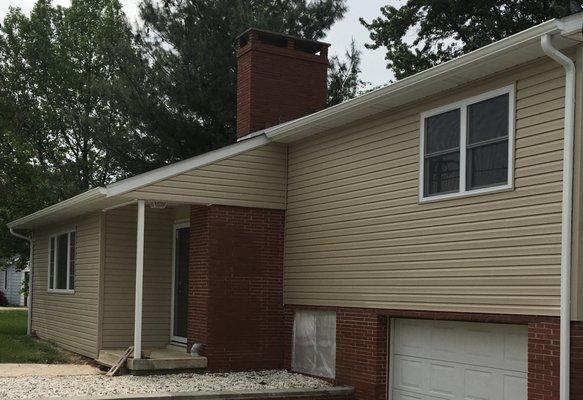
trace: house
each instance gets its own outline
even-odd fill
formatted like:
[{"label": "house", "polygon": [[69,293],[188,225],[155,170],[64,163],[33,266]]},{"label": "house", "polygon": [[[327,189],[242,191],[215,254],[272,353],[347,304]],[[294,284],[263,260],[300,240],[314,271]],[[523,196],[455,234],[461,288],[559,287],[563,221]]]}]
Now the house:
[{"label": "house", "polygon": [[171,346],[185,356],[195,343],[204,358],[193,357],[210,371],[286,368],[355,386],[358,399],[458,399],[537,400],[583,398],[583,265],[582,118],[583,82],[583,15],[578,14],[559,20],[551,20],[480,49],[334,107],[325,108],[327,44],[254,29],[238,37],[238,143],[79,195],[9,223],[13,233],[32,242],[31,331],[66,348],[95,359],[134,345],[134,363],[145,365],[142,353]]},{"label": "house", "polygon": [[13,265],[11,265],[0,271],[0,292],[2,292],[11,306],[27,306],[27,299],[21,292],[22,285],[25,280],[25,277],[28,273],[28,268],[24,270],[19,270]]}]

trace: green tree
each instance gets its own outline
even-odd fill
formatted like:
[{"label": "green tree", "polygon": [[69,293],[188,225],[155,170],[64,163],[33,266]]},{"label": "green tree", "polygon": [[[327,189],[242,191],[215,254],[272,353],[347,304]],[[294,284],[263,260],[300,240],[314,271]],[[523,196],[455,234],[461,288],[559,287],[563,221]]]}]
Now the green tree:
[{"label": "green tree", "polygon": [[70,7],[53,6],[49,0],[38,0],[29,17],[25,16],[17,9],[11,9],[0,28],[0,200],[0,258],[9,259],[23,246],[22,242],[10,237],[4,225],[9,221],[90,188],[107,183],[122,173],[118,160],[121,156],[118,144],[134,134],[116,96],[124,61],[137,55],[133,48],[133,37],[118,0],[73,0]]},{"label": "green tree", "polygon": [[436,1],[432,0],[409,0],[400,8],[387,5],[380,9],[382,15],[370,22],[360,19],[361,23],[369,30],[372,43],[365,46],[371,49],[386,48],[387,67],[393,71],[398,80],[459,56],[553,18],[559,18],[581,10],[579,2],[567,0],[485,0],[481,1],[451,0]]},{"label": "green tree", "polygon": [[235,141],[236,93],[236,71],[235,38],[249,27],[253,27],[286,33],[310,39],[321,39],[334,22],[341,18],[346,10],[345,0],[165,0],[143,0],[139,7],[143,23],[139,30],[139,41],[148,65],[143,71],[139,67],[133,68],[133,80],[124,87],[133,87],[137,91],[125,91],[123,95],[127,103],[132,105],[131,114],[135,129],[145,133],[144,137],[134,143],[133,152],[141,157],[127,160],[133,164],[125,166],[132,171],[143,170],[196,155]]},{"label": "green tree", "polygon": [[344,54],[344,60],[337,55],[331,57],[328,77],[328,98],[327,105],[332,106],[355,97],[363,91],[367,83],[360,78],[361,51],[358,49],[354,40],[352,40],[349,47]]}]

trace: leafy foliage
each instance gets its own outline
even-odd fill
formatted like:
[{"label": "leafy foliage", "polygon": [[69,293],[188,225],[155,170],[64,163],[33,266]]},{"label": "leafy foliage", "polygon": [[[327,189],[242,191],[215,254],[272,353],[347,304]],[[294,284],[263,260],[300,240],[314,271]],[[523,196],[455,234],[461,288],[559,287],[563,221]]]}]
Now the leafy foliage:
[{"label": "leafy foliage", "polygon": [[[29,16],[12,8],[0,26],[0,265],[15,262],[21,268],[27,265],[28,253],[26,242],[10,236],[5,223],[91,188],[220,147],[235,140],[236,88],[236,65],[234,38],[250,26],[272,30],[312,39],[321,39],[325,33],[346,11],[345,0],[140,0],[141,22],[134,32],[126,21],[119,0],[72,0],[70,7],[54,6],[50,0],[38,0]],[[330,73],[331,105],[357,94],[359,53],[353,46],[346,61],[333,57]]]},{"label": "leafy foliage", "polygon": [[124,62],[134,51],[131,31],[126,22],[118,0],[73,0],[70,7],[52,6],[50,0],[38,0],[29,17],[25,16],[17,9],[11,9],[0,29],[0,199],[0,257],[9,260],[17,249],[23,266],[29,253],[24,250],[25,243],[10,236],[5,227],[6,222],[95,186],[102,185],[121,173],[119,159],[124,150],[112,144],[123,142],[132,132],[128,125],[128,120],[115,98]]},{"label": "leafy foliage", "polygon": [[365,87],[367,83],[360,79],[360,73],[361,51],[357,48],[354,40],[352,40],[350,46],[346,52],[343,60],[338,56],[332,56],[329,61],[330,67],[328,77],[328,106],[332,106],[341,103],[346,100],[356,97]]},{"label": "leafy foliage", "polygon": [[552,0],[548,1],[532,0],[490,0],[476,1],[454,0],[443,1],[421,0],[409,0],[400,8],[387,5],[381,8],[381,16],[369,22],[360,19],[361,23],[369,30],[372,43],[365,46],[372,49],[386,48],[386,57],[388,68],[392,69],[397,79],[403,78],[459,56],[553,18],[559,18],[580,10],[579,2],[565,0]]},{"label": "leafy foliage", "polygon": [[247,28],[252,27],[286,33],[310,39],[321,39],[332,24],[342,16],[346,10],[345,0],[320,0],[308,2],[304,0],[168,0],[160,2],[156,0],[143,0],[139,7],[143,23],[139,30],[138,37],[143,56],[148,62],[144,69],[136,68],[132,86],[136,91],[125,91],[135,129],[146,134],[133,144],[133,153],[142,155],[126,167],[129,171],[142,171],[199,154],[235,141],[236,94],[236,59],[234,39]]},{"label": "leafy foliage", "polygon": [[30,282],[30,275],[29,273],[25,273],[24,278],[21,283],[21,286],[18,292],[26,298],[29,296]]}]

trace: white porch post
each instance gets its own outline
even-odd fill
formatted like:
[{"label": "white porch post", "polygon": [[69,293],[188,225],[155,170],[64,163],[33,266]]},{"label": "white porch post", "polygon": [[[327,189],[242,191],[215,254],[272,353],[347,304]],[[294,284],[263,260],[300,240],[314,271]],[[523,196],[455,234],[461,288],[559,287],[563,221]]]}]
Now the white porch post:
[{"label": "white porch post", "polygon": [[136,260],[136,276],[135,299],[135,310],[134,333],[134,359],[140,359],[142,352],[142,311],[143,289],[144,259],[144,244],[145,212],[145,200],[138,200],[137,233]]}]

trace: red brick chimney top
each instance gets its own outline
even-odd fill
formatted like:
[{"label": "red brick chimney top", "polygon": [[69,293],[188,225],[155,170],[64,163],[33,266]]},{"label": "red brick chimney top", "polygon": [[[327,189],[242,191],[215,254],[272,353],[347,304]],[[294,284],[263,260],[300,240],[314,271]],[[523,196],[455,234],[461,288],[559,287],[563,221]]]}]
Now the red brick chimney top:
[{"label": "red brick chimney top", "polygon": [[250,42],[257,43],[261,43],[278,47],[292,49],[310,54],[323,56],[327,60],[327,50],[330,45],[329,43],[301,38],[294,36],[256,28],[249,28],[237,37],[237,48],[239,52]]},{"label": "red brick chimney top", "polygon": [[237,137],[239,138],[251,133],[316,112],[326,107],[327,92],[328,44],[321,42],[269,31],[252,28],[237,36],[237,59],[238,63],[237,78]]}]

